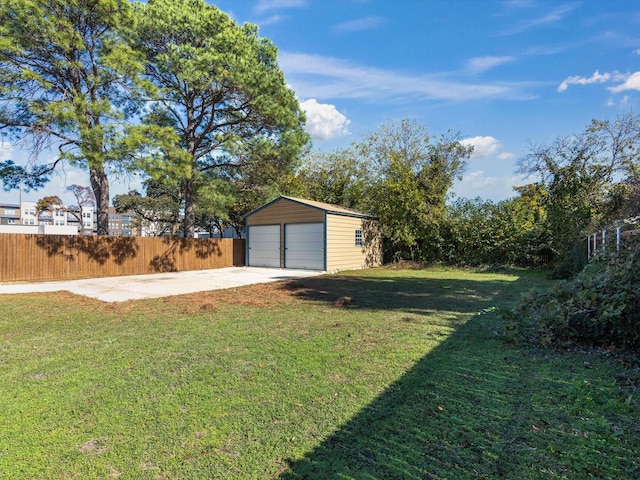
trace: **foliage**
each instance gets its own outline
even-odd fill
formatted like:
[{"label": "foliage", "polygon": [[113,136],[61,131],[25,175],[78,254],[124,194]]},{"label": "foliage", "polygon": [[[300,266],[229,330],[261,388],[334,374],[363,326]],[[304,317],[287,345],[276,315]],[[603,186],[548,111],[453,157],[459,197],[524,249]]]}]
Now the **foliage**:
[{"label": "foliage", "polygon": [[45,186],[50,180],[52,172],[50,165],[33,165],[30,169],[16,163],[12,160],[0,161],[0,177],[3,183],[3,190],[8,191],[20,187],[24,187],[26,191],[36,190]]},{"label": "foliage", "polygon": [[298,193],[298,186],[293,171],[294,163],[287,162],[267,161],[254,151],[252,154],[248,155],[242,168],[225,167],[218,170],[218,183],[221,179],[227,182],[227,188],[219,188],[218,192],[228,192],[232,199],[230,204],[219,218],[224,218],[223,225],[233,227],[238,237],[242,238],[245,226],[244,215],[282,194],[290,195]]},{"label": "foliage", "polygon": [[303,159],[303,163],[297,173],[304,190],[302,195],[307,198],[326,203],[333,204],[356,210],[366,209],[366,195],[367,181],[365,173],[367,167],[352,149],[338,149],[330,153],[318,151],[312,152]]},{"label": "foliage", "polygon": [[153,178],[178,180],[184,203],[184,236],[194,236],[197,206],[201,196],[211,196],[212,183],[206,188],[207,181],[220,177],[217,171],[223,169],[242,169],[248,162],[255,161],[286,167],[294,162],[297,154],[308,138],[303,129],[304,116],[293,93],[287,86],[277,62],[277,50],[270,41],[259,36],[257,27],[250,24],[238,25],[216,7],[201,0],[154,0],[135,4],[139,22],[134,35],[134,47],[143,54],[146,66],[145,76],[155,87],[155,94],[148,105],[149,110],[142,120],[146,125],[170,128],[178,140],[177,145],[166,148],[159,146],[160,155],[144,167]]},{"label": "foliage", "polygon": [[[136,105],[133,96],[137,90],[136,78],[143,65],[126,41],[127,33],[135,23],[129,2],[125,0],[3,0],[0,4],[0,15],[3,19],[0,29],[0,129],[8,130],[14,140],[23,142],[31,151],[34,160],[31,166],[20,167],[9,161],[1,165],[5,189],[24,185],[28,188],[38,188],[48,181],[54,170],[66,161],[88,170],[97,205],[98,234],[108,234],[109,183],[107,173],[125,168],[132,159],[128,145],[137,136],[140,142],[139,127],[126,123],[127,117],[135,111]],[[39,161],[39,154],[50,149],[56,149],[59,154],[51,160]],[[146,136],[151,135],[152,129],[146,128]]]},{"label": "foliage", "polygon": [[182,200],[179,189],[174,184],[166,183],[147,178],[143,183],[145,190],[145,196],[137,191],[132,191],[127,194],[115,196],[113,202],[115,208],[118,213],[123,213],[130,210],[134,212],[133,224],[137,228],[154,236],[171,236],[177,234],[181,224],[180,212],[182,204]]},{"label": "foliage", "polygon": [[237,203],[236,198],[233,196],[231,184],[226,180],[219,178],[214,178],[206,182],[201,188],[199,192],[199,200],[196,207],[195,224],[197,227],[209,233],[212,238],[218,233],[222,236],[224,235],[225,227],[229,224],[230,214]]},{"label": "foliage", "polygon": [[513,319],[522,318],[527,324],[527,336],[531,335],[544,344],[563,344],[575,342],[582,342],[599,346],[610,346],[636,351],[640,345],[640,241],[632,240],[624,245],[620,253],[612,252],[603,253],[589,264],[573,279],[557,283],[551,290],[531,294],[522,301],[520,305],[507,316]]},{"label": "foliage", "polygon": [[82,211],[83,207],[91,207],[95,206],[96,200],[91,188],[75,184],[67,186],[66,190],[74,196],[76,203],[72,205],[67,205],[67,212],[73,216],[78,223],[80,234],[84,233],[85,227],[82,216]]},{"label": "foliage", "polygon": [[448,192],[454,180],[461,176],[472,148],[461,145],[456,134],[451,132],[433,141],[425,128],[413,120],[405,119],[398,123],[390,121],[346,150],[337,150],[330,154],[314,153],[306,157],[303,165],[298,171],[298,179],[303,185],[305,195],[315,200],[337,204],[369,213],[378,217],[384,229],[385,257],[390,260],[406,259],[432,261],[437,259],[441,243],[441,229],[446,216],[445,207]]},{"label": "foliage", "polygon": [[539,177],[538,187],[542,190],[545,213],[544,224],[549,233],[549,247],[554,256],[554,262],[563,261],[578,242],[594,229],[603,227],[633,210],[634,196],[632,185],[637,182],[640,150],[640,117],[628,113],[614,122],[593,120],[582,134],[557,139],[548,145],[532,147],[531,152],[520,161],[520,172]]},{"label": "foliage", "polygon": [[443,243],[441,259],[445,263],[479,266],[480,265],[504,265],[537,266],[544,264],[548,255],[545,246],[544,232],[538,219],[539,211],[522,196],[499,202],[485,201],[479,198],[473,200],[459,199],[447,206],[447,218],[442,227]]},{"label": "foliage", "polygon": [[432,261],[437,259],[441,240],[440,228],[446,216],[445,205],[447,194],[455,179],[460,178],[473,147],[466,147],[459,143],[457,135],[451,131],[433,143],[425,127],[405,118],[399,123],[389,122],[365,138],[356,148],[361,164],[366,165],[366,173],[369,183],[367,197],[370,212],[378,216],[384,230],[386,258]]},{"label": "foliage", "polygon": [[45,196],[37,201],[35,208],[37,218],[42,212],[53,210],[65,210],[65,206],[60,197],[56,196]]}]

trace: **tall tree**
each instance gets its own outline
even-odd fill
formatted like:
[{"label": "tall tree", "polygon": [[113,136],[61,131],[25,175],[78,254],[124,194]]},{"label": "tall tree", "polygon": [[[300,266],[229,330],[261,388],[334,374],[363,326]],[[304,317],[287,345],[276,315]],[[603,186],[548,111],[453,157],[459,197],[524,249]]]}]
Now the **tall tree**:
[{"label": "tall tree", "polygon": [[593,230],[621,218],[632,207],[634,186],[640,177],[640,117],[628,113],[614,122],[593,120],[583,133],[557,139],[547,145],[535,146],[519,163],[519,172],[538,176],[540,191],[544,191],[543,204],[546,215],[544,220],[550,235],[550,247],[558,261],[566,258],[569,251],[587,234]]},{"label": "tall tree", "polygon": [[145,119],[146,124],[171,127],[179,139],[177,150],[164,151],[164,163],[150,165],[151,175],[163,175],[163,169],[169,169],[167,176],[179,176],[185,203],[184,216],[184,236],[194,236],[198,197],[210,174],[221,168],[242,169],[250,159],[287,164],[294,161],[300,149],[308,141],[303,129],[304,116],[293,93],[287,86],[277,62],[277,50],[269,40],[260,37],[256,26],[250,24],[238,25],[216,7],[201,0],[151,0],[136,4],[139,20],[135,36],[135,47],[145,56],[147,77],[158,89],[158,96],[149,104],[150,112]]},{"label": "tall tree", "polygon": [[[138,57],[124,40],[125,33],[134,26],[134,16],[128,0],[0,0],[0,130],[8,130],[16,141],[21,141],[31,151],[33,162],[29,167],[19,166],[9,161],[0,166],[6,188],[15,187],[19,184],[35,187],[41,186],[55,169],[66,161],[87,169],[97,205],[97,234],[108,235],[109,169],[120,169],[128,155],[131,139],[125,132],[131,133],[136,127],[126,127],[124,121],[135,105],[128,101],[135,90],[133,79],[141,68]],[[50,150],[58,151],[54,158],[41,159],[41,154]]]},{"label": "tall tree", "polygon": [[370,204],[369,211],[379,217],[384,228],[387,245],[387,254],[397,258],[402,257],[425,260],[432,260],[436,258],[440,236],[439,230],[446,217],[445,205],[448,193],[455,179],[460,178],[473,147],[465,147],[458,140],[457,134],[450,132],[433,142],[424,127],[412,120],[404,119],[400,123],[390,122],[365,138],[357,147],[361,164],[367,166],[366,176],[370,184],[367,197]]},{"label": "tall tree", "polygon": [[305,156],[302,165],[297,173],[303,187],[305,197],[318,201],[339,205],[357,210],[364,208],[364,200],[366,181],[365,168],[357,154],[350,149],[339,149],[333,152],[327,153],[317,151]]}]

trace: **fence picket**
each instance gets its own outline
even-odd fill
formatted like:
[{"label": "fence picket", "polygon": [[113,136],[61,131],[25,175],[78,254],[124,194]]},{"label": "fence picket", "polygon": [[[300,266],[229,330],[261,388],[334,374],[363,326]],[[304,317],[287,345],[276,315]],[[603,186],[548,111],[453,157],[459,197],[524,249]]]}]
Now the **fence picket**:
[{"label": "fence picket", "polygon": [[13,234],[0,233],[0,282],[26,281],[65,280],[85,278],[154,273],[166,271],[180,271],[210,269],[244,265],[244,240],[234,239],[204,239],[182,238],[80,236]]}]

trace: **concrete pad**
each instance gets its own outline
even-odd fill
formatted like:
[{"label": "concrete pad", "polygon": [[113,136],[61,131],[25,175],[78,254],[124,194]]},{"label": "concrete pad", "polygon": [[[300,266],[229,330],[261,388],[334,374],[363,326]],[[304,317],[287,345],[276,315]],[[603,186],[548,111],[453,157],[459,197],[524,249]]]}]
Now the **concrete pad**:
[{"label": "concrete pad", "polygon": [[236,287],[253,284],[295,279],[320,275],[326,272],[306,270],[247,267],[230,267],[218,269],[126,276],[99,278],[65,281],[30,283],[0,283],[0,294],[65,291],[98,299],[107,302],[119,302],[137,299],[154,298]]}]

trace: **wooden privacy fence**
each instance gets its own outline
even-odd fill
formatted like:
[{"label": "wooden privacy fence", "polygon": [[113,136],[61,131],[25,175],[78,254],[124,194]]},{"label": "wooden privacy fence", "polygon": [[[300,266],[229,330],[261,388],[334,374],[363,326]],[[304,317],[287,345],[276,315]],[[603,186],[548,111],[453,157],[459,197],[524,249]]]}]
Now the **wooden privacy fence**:
[{"label": "wooden privacy fence", "polygon": [[0,235],[0,282],[17,281],[68,280],[73,279],[179,271],[211,269],[245,265],[245,241],[236,239],[206,239],[182,238],[131,237],[1,234]]}]

